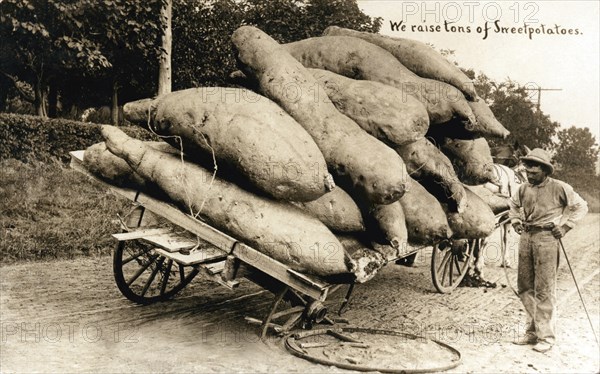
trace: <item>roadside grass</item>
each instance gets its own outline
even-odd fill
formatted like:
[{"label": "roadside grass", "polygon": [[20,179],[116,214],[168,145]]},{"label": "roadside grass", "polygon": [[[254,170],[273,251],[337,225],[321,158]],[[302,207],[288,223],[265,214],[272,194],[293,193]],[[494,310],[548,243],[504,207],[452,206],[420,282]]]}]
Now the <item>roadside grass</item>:
[{"label": "roadside grass", "polygon": [[600,213],[600,191],[597,186],[595,191],[592,187],[588,190],[584,190],[579,192],[581,196],[588,204],[588,209],[590,213]]},{"label": "roadside grass", "polygon": [[58,161],[49,163],[33,162],[25,163],[12,159],[0,160],[0,265],[22,261],[54,259],[68,259],[84,255],[91,256],[109,254],[114,244],[114,239],[109,235],[119,231],[120,227],[116,215],[129,209],[129,203],[119,199],[104,188],[90,180],[85,176],[68,168]]}]

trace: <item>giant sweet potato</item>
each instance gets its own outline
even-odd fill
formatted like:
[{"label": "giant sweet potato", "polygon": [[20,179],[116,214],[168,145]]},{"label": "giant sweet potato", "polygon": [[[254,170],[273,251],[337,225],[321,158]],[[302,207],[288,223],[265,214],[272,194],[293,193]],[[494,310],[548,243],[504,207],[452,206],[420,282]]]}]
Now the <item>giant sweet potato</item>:
[{"label": "giant sweet potato", "polygon": [[494,193],[482,185],[475,186],[467,186],[465,187],[478,196],[488,205],[494,214],[500,213],[509,209],[509,198],[500,196]]},{"label": "giant sweet potato", "polygon": [[211,172],[194,163],[182,161],[179,157],[154,150],[140,141],[129,137],[116,127],[103,126],[102,131],[108,150],[122,158],[143,178],[154,183],[168,195],[171,200],[181,206],[183,210],[193,214],[214,227],[223,231],[296,270],[323,276],[353,272],[354,264],[337,239],[320,221],[288,203],[276,201],[250,193],[233,184],[216,177],[213,181]]},{"label": "giant sweet potato", "polygon": [[489,136],[493,137],[506,138],[510,133],[496,118],[491,110],[484,100],[478,97],[473,101],[468,103],[476,117],[476,122],[471,131],[482,136]]},{"label": "giant sweet potato", "polygon": [[352,198],[341,188],[337,188],[330,192],[313,201],[307,202],[297,203],[303,210],[316,217],[330,229],[337,232],[345,232],[364,231],[365,227],[361,211]]},{"label": "giant sweet potato", "polygon": [[356,264],[356,269],[355,274],[357,283],[363,283],[373,278],[378,272],[387,262],[381,253],[373,249],[368,240],[361,232],[357,234],[351,234],[337,235],[337,237]]},{"label": "giant sweet potato", "polygon": [[306,39],[284,45],[291,54],[306,67],[328,70],[354,79],[371,80],[390,85],[402,90],[405,94],[416,98],[426,107],[431,124],[445,123],[453,118],[458,118],[474,122],[475,118],[463,94],[456,88],[443,82],[422,78],[413,73],[405,67],[389,52],[375,45],[361,39],[347,36],[325,36]]},{"label": "giant sweet potato", "polygon": [[446,137],[464,139],[471,139],[479,137],[496,138],[506,138],[510,133],[495,117],[486,103],[481,98],[476,98],[476,100],[468,103],[471,108],[477,120],[475,123],[455,119],[443,124],[439,124],[430,127],[427,136],[431,136],[435,138]]},{"label": "giant sweet potato", "polygon": [[374,249],[382,254],[386,261],[391,261],[397,259],[400,255],[408,246],[408,235],[404,211],[400,202],[397,201],[391,204],[372,206],[366,219],[366,223],[367,233],[371,239],[371,242]]},{"label": "giant sweet potato", "polygon": [[467,196],[467,201],[465,209],[461,213],[449,211],[446,204],[441,204],[446,211],[448,223],[453,232],[453,238],[460,239],[470,239],[485,238],[489,236],[495,228],[495,215],[487,204],[478,196],[469,189],[465,189]]},{"label": "giant sweet potato", "polygon": [[[389,145],[400,145],[414,141],[424,136],[429,127],[429,119],[425,107],[414,97],[407,95],[397,88],[374,81],[356,80],[323,69],[308,69],[321,86],[331,101],[340,112],[353,120],[366,131],[373,136]],[[252,89],[258,89],[254,81],[238,70],[230,74],[229,79],[234,83]]]},{"label": "giant sweet potato", "polygon": [[[89,147],[84,151],[83,162],[84,167],[93,174],[113,185],[121,187],[143,189],[148,187],[146,181],[129,166],[126,161],[116,156],[108,150],[104,142],[100,142]],[[158,151],[173,154],[178,154],[177,150],[165,142],[144,142],[144,144]]]},{"label": "giant sweet potato", "polygon": [[422,185],[415,181],[410,182],[411,187],[399,201],[402,206],[405,217],[409,243],[417,245],[431,245],[441,240],[450,238],[452,235],[444,210],[436,198],[427,191]]},{"label": "giant sweet potato", "polygon": [[[402,207],[398,201],[390,204],[373,204],[365,200],[354,201],[342,188],[338,188],[314,201],[296,204],[308,213],[316,217],[334,232],[364,232],[369,239],[370,246],[382,254],[387,261],[397,258],[401,250],[406,248],[408,238],[405,217]],[[413,187],[409,187],[408,192]]]},{"label": "giant sweet potato", "polygon": [[142,100],[129,103],[124,106],[124,112],[127,119],[146,127],[149,122],[152,131],[165,136],[164,140],[178,147],[177,141],[181,139],[185,153],[192,157],[198,154],[215,156],[217,164],[223,162],[229,170],[234,170],[248,179],[253,185],[275,198],[296,201],[311,201],[324,194],[333,187],[324,158],[311,136],[291,117],[271,100],[244,89],[213,87],[202,87],[173,92],[151,100]]},{"label": "giant sweet potato", "polygon": [[386,36],[379,34],[362,32],[330,25],[323,33],[324,36],[348,36],[360,38],[376,45],[386,50],[396,57],[403,65],[421,77],[433,79],[439,81],[445,82],[459,89],[468,99],[473,100],[477,95],[472,80],[463,73],[460,69],[445,58],[431,47],[421,42],[410,39]]},{"label": "giant sweet potato", "polygon": [[429,120],[427,112],[423,104],[413,97],[405,94],[397,88],[374,81],[356,80],[322,69],[308,69],[322,86],[329,98],[339,111],[352,119],[371,135],[390,145],[400,145],[412,142],[424,136],[429,126]]},{"label": "giant sweet potato", "polygon": [[489,182],[497,182],[498,178],[493,168],[493,160],[491,154],[490,147],[484,137],[471,139],[460,139],[444,138],[440,144],[442,152],[451,160],[458,177],[463,183],[470,185],[477,185]]},{"label": "giant sweet potato", "polygon": [[398,153],[403,159],[411,176],[419,181],[426,186],[436,184],[443,188],[447,201],[451,202],[451,209],[459,211],[463,209],[465,202],[465,193],[464,188],[459,179],[455,173],[451,162],[441,151],[425,138],[421,138],[415,142],[396,147],[395,148]]},{"label": "giant sweet potato", "polygon": [[374,203],[388,204],[398,200],[404,192],[407,177],[402,159],[390,148],[364,131],[351,119],[341,114],[329,100],[314,94],[319,85],[310,72],[273,39],[262,31],[252,26],[242,26],[233,33],[232,40],[237,50],[237,56],[243,71],[258,82],[262,93],[275,101],[302,125],[310,133],[322,152],[332,173],[342,179],[352,188],[351,195],[355,193],[365,196]]}]

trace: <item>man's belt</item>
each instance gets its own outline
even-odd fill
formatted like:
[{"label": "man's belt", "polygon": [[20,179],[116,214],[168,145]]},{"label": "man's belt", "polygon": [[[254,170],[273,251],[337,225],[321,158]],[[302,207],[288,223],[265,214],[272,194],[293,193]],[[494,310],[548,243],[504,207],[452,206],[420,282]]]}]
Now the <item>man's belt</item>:
[{"label": "man's belt", "polygon": [[553,225],[551,224],[537,225],[528,224],[527,223],[523,224],[524,227],[524,231],[527,232],[534,233],[532,232],[551,231],[553,227]]}]

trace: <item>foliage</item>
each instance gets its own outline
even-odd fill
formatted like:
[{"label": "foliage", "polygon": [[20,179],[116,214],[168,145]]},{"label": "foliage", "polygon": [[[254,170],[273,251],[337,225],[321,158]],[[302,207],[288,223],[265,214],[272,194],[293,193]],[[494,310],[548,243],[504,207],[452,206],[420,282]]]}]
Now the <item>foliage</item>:
[{"label": "foliage", "polygon": [[554,149],[554,160],[558,166],[554,176],[569,183],[588,203],[591,212],[596,212],[600,211],[600,191],[597,186],[600,186],[600,175],[596,175],[595,164],[599,154],[598,145],[594,137],[587,128],[579,128],[573,127],[559,131],[557,135],[557,142]]},{"label": "foliage", "polygon": [[[5,114],[0,113],[0,154],[0,160],[13,158],[25,162],[31,162],[35,161],[50,162],[57,159],[65,162],[69,160],[68,152],[86,148],[95,143],[102,141],[99,125],[60,119],[45,119],[40,117],[27,115]],[[138,127],[123,127],[122,129],[131,136],[144,140],[156,139],[150,132]]]},{"label": "foliage", "polygon": [[130,209],[97,183],[93,183],[84,175],[69,169],[57,162],[48,163],[32,162],[26,164],[13,159],[0,160],[0,265],[21,260],[38,260],[56,258],[72,258],[82,255],[107,255],[114,244],[110,234],[119,231],[119,224],[115,220],[116,215]]},{"label": "foliage", "polygon": [[573,126],[567,129],[564,129],[558,132],[554,159],[563,170],[576,170],[581,173],[591,174],[595,174],[595,164],[598,159],[599,150],[595,138],[587,128],[578,128]]},{"label": "foliage", "polygon": [[243,24],[255,25],[281,43],[285,43],[310,37],[319,36],[326,27],[333,25],[352,28],[363,31],[377,32],[381,26],[381,18],[372,19],[360,11],[355,0],[215,0],[207,2],[175,2],[173,12],[173,89],[180,89],[204,85],[228,85],[227,76],[236,69],[235,57],[233,53],[230,38],[233,31]]},{"label": "foliage", "polygon": [[231,49],[230,35],[242,23],[243,13],[238,2],[231,0],[219,0],[211,3],[205,2],[176,2],[173,6],[173,19],[172,24],[173,40],[172,51],[173,89],[176,90],[199,86],[224,85],[229,72],[235,70],[235,61]]},{"label": "foliage", "polygon": [[[38,115],[45,116],[47,112],[45,106],[47,95],[61,91],[62,100],[74,105],[81,98],[91,94],[93,98],[109,97],[115,80],[123,80],[124,76],[137,82],[147,83],[149,61],[155,61],[158,51],[156,40],[160,33],[160,24],[157,13],[162,0],[7,0],[0,2],[0,38],[3,42],[0,51],[0,72],[4,77],[4,86],[21,81],[29,83],[34,89],[34,96],[20,91],[23,97],[35,103]],[[56,94],[49,104],[54,105]],[[143,61],[144,63],[131,63],[131,61]]]}]

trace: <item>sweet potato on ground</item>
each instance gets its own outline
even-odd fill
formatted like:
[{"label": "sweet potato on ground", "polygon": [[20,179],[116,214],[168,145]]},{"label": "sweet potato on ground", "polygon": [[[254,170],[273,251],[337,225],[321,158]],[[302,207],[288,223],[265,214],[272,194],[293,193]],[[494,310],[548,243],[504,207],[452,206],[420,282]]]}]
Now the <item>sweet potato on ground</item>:
[{"label": "sweet potato on ground", "polygon": [[348,36],[360,38],[376,45],[386,50],[396,57],[403,65],[421,77],[445,82],[459,89],[469,100],[473,100],[477,95],[472,80],[463,73],[460,69],[445,58],[431,47],[419,41],[403,38],[385,36],[380,34],[357,31],[335,26],[330,26],[323,32],[323,36]]},{"label": "sweet potato on ground", "polygon": [[329,71],[320,69],[308,69],[325,90],[329,98],[339,111],[352,119],[371,135],[390,145],[400,145],[412,142],[424,136],[429,126],[429,120],[427,112],[423,104],[413,97],[405,95],[402,91],[394,87],[373,81],[357,80],[351,79]]},{"label": "sweet potato on ground", "polygon": [[124,112],[127,119],[145,127],[150,124],[151,129],[179,148],[178,139],[182,140],[184,152],[192,157],[197,154],[215,156],[218,166],[222,161],[230,170],[234,170],[245,177],[255,186],[275,198],[296,201],[311,201],[324,194],[333,187],[323,155],[309,134],[291,117],[272,101],[253,92],[243,89],[216,87],[202,87],[173,92],[151,100],[147,99],[129,103],[124,106]]},{"label": "sweet potato on ground", "polygon": [[287,51],[291,54],[306,67],[328,70],[354,79],[369,80],[393,86],[403,91],[406,95],[415,97],[426,107],[431,124],[445,123],[453,118],[458,118],[474,122],[475,118],[463,94],[456,88],[443,82],[422,78],[413,73],[405,67],[389,52],[375,45],[361,39],[347,36],[324,36],[302,40],[284,45]]},{"label": "sweet potato on ground", "polygon": [[452,231],[449,226],[444,210],[436,198],[432,195],[418,182],[412,181],[410,184],[411,187],[399,201],[403,209],[405,217],[409,243],[417,245],[431,245],[441,240],[450,238],[452,235]]},{"label": "sweet potato on ground", "polygon": [[216,178],[212,181],[212,173],[196,164],[182,161],[179,157],[154,150],[140,141],[128,137],[123,131],[111,126],[103,126],[102,131],[108,150],[122,158],[143,178],[156,184],[176,203],[184,210],[193,214],[214,227],[223,231],[296,270],[324,276],[352,272],[355,265],[337,239],[320,221],[288,203],[271,200],[248,192],[231,183]]},{"label": "sweet potato on ground", "polygon": [[261,92],[278,103],[310,133],[324,155],[330,170],[352,188],[352,195],[356,194],[364,195],[374,203],[388,204],[399,199],[404,192],[407,177],[402,159],[390,148],[365,132],[353,121],[339,112],[327,98],[313,95],[320,86],[309,72],[281,46],[267,34],[252,26],[242,26],[233,33],[232,40],[237,50],[238,59],[245,74],[249,75],[259,83]]},{"label": "sweet potato on ground", "polygon": [[438,149],[424,137],[414,142],[394,148],[403,159],[411,176],[419,181],[426,187],[436,184],[443,188],[446,199],[450,204],[452,210],[461,211],[465,204],[465,193],[464,188],[454,171],[451,161]]}]

